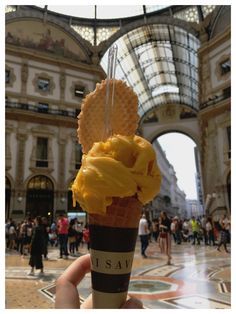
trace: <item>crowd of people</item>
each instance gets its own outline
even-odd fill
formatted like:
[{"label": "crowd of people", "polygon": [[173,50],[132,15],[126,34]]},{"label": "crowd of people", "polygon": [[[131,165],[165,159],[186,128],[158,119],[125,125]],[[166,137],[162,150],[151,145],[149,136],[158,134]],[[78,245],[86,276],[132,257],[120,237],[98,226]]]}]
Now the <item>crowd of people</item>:
[{"label": "crowd of people", "polygon": [[200,245],[202,242],[204,245],[215,246],[219,252],[223,245],[225,252],[229,253],[227,247],[227,243],[230,243],[231,239],[231,223],[225,214],[217,221],[213,221],[213,219],[204,215],[199,217],[192,216],[191,219],[181,219],[177,216],[169,218],[165,212],[161,212],[160,217],[152,220],[147,219],[145,214],[143,214],[140,220],[138,233],[140,237],[141,245],[141,255],[147,259],[146,250],[150,242],[153,241],[158,242],[162,253],[166,254],[167,258],[167,264],[171,264],[171,239],[172,237],[175,244],[180,245],[184,242],[194,245]]},{"label": "crowd of people", "polygon": [[[50,224],[47,218],[38,216],[34,219],[29,218],[17,224],[11,219],[7,220],[5,225],[6,239],[6,248],[9,250],[17,250],[22,257],[26,255],[30,256],[29,264],[31,268],[30,274],[34,274],[34,268],[39,269],[43,275],[43,265],[42,258],[48,259],[48,245],[58,247],[59,254],[58,259],[64,258],[67,259],[69,255],[75,256],[79,251],[80,246],[86,244],[89,251],[90,245],[89,226],[80,221],[76,218],[70,220],[63,214]],[[231,226],[230,221],[224,214],[219,221],[214,221],[209,217],[203,216],[195,218],[194,216],[190,219],[181,219],[177,216],[169,218],[165,212],[161,212],[160,217],[149,221],[144,213],[140,219],[138,232],[141,244],[141,255],[147,259],[146,250],[150,242],[158,242],[161,253],[167,254],[167,264],[171,264],[171,241],[179,245],[184,242],[199,246],[202,242],[204,245],[215,246],[219,252],[223,245],[225,252],[229,252],[226,245],[231,242]]]},{"label": "crowd of people", "polygon": [[70,220],[63,214],[58,217],[58,219],[50,224],[47,218],[38,216],[33,219],[29,218],[16,224],[12,219],[8,219],[5,224],[6,246],[6,250],[16,250],[22,257],[30,255],[29,264],[31,268],[29,275],[34,275],[34,269],[40,269],[41,274],[43,274],[43,258],[48,260],[48,245],[58,247],[59,253],[58,258],[68,258],[69,254],[73,256],[79,253],[79,248],[86,242],[88,250],[90,245],[89,229],[87,225],[75,218]]}]

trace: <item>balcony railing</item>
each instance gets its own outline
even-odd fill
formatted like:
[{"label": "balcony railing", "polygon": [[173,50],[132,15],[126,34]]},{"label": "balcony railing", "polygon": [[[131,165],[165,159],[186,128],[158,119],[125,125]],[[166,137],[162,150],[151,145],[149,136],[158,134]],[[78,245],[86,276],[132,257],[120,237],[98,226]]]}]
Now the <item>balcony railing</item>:
[{"label": "balcony railing", "polygon": [[16,102],[6,101],[6,108],[18,109],[26,111],[35,112],[42,114],[58,115],[60,116],[76,118],[79,113],[79,110],[65,110],[57,109],[47,108],[47,110],[41,110],[43,109],[39,106],[30,104],[20,103]]}]

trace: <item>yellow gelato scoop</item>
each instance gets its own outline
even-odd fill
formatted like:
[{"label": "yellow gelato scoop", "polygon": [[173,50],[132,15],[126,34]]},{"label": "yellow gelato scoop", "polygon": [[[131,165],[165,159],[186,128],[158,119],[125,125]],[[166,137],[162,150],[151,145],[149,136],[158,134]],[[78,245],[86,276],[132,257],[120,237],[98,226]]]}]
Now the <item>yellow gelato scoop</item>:
[{"label": "yellow gelato scoop", "polygon": [[94,144],[87,154],[84,154],[82,158],[82,165],[72,186],[73,198],[74,206],[77,201],[86,212],[91,213],[106,214],[106,207],[112,203],[112,197],[124,197],[136,195],[141,203],[145,204],[153,199],[160,189],[161,179],[160,171],[157,165],[155,152],[151,144],[141,137],[135,135],[131,136],[113,135],[104,142],[98,142]]}]

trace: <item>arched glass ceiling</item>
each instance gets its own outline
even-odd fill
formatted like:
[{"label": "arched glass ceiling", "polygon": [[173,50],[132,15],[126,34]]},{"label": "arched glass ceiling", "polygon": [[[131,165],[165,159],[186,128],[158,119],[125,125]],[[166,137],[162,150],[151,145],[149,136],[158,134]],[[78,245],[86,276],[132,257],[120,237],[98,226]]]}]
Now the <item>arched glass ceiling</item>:
[{"label": "arched glass ceiling", "polygon": [[[104,19],[123,18],[130,17],[138,15],[142,15],[144,12],[143,5],[96,5],[96,19]],[[80,5],[76,6],[72,5],[58,5],[56,6],[52,5],[48,5],[48,10],[59,13],[76,17],[89,18],[95,18],[95,5]],[[147,13],[160,10],[164,8],[168,7],[168,5],[145,5]],[[39,5],[39,7],[43,8],[43,5]]]},{"label": "arched glass ceiling", "polygon": [[[199,40],[191,34],[176,26],[172,25],[163,25],[156,24],[152,25],[146,25],[133,30],[118,39],[115,43],[118,47],[116,74],[116,78],[124,80],[132,87],[138,96],[139,102],[139,114],[141,118],[145,113],[162,104],[183,104],[198,110],[198,65],[197,50],[199,46]],[[108,56],[108,50],[101,61],[102,68],[107,72]]]}]

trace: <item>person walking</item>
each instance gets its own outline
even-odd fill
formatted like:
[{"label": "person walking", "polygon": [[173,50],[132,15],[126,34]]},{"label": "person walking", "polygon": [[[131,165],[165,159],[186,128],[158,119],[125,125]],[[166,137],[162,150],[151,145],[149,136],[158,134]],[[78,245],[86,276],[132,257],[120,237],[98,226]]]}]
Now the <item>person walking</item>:
[{"label": "person walking", "polygon": [[7,247],[11,250],[16,248],[16,227],[14,222],[12,221],[10,224],[8,233],[9,239],[9,247]]},{"label": "person walking", "polygon": [[229,253],[229,251],[227,249],[228,236],[227,231],[227,225],[224,221],[225,217],[224,217],[219,221],[220,227],[220,240],[218,245],[217,248],[218,251],[222,251],[220,249],[223,244],[225,251],[225,252]]},{"label": "person walking", "polygon": [[147,257],[146,253],[145,253],[149,243],[148,239],[149,235],[148,224],[145,214],[143,214],[139,222],[138,234],[140,238],[141,244],[141,254],[144,258],[148,258]]},{"label": "person walking", "polygon": [[89,226],[90,225],[86,224],[84,229],[83,230],[83,241],[87,244],[87,248],[89,252],[90,246],[90,237]]},{"label": "person walking", "polygon": [[193,235],[193,240],[192,245],[195,245],[196,239],[198,243],[198,245],[200,245],[200,241],[199,234],[200,227],[198,222],[195,218],[195,216],[193,216],[191,220],[191,224]]},{"label": "person walking", "polygon": [[206,246],[207,244],[207,239],[208,241],[207,236],[206,226],[207,220],[205,215],[203,215],[200,221],[201,223],[201,227],[203,234],[204,242]]},{"label": "person walking", "polygon": [[44,232],[44,249],[43,256],[44,254],[44,259],[48,260],[48,250],[49,234],[50,228],[48,223],[48,219],[46,217],[42,217],[42,224]]},{"label": "person walking", "polygon": [[75,254],[76,238],[76,233],[77,235],[75,228],[74,229],[75,223],[74,219],[71,219],[70,223],[69,224],[68,233],[68,237],[69,251],[71,255],[74,255]]},{"label": "person walking", "polygon": [[68,246],[67,248],[68,242],[68,233],[69,223],[68,218],[65,217],[62,213],[59,217],[57,224],[58,236],[59,240],[60,252],[60,257],[58,258],[63,258],[63,255],[65,255],[65,258],[68,258]]},{"label": "person walking", "polygon": [[157,242],[157,240],[159,232],[159,228],[158,219],[157,220],[156,218],[152,220],[152,236],[155,242]]},{"label": "person walking", "polygon": [[176,233],[175,235],[176,229],[176,222],[174,218],[172,218],[170,229],[171,229],[171,233],[173,236],[174,242],[176,243],[177,242],[176,237]]},{"label": "person walking", "polygon": [[29,274],[27,275],[34,275],[34,268],[39,269],[40,269],[40,274],[43,275],[44,273],[44,268],[42,259],[42,255],[44,251],[44,233],[41,216],[37,216],[34,221],[35,225],[32,231],[32,236],[30,244],[30,256],[29,265],[31,266],[31,270]]},{"label": "person walking", "polygon": [[212,221],[210,217],[207,218],[206,227],[206,245],[211,245],[211,242],[213,246],[215,245],[215,241],[213,229]]},{"label": "person walking", "polygon": [[167,257],[167,265],[170,265],[171,263],[171,219],[167,216],[166,212],[162,211],[160,217],[160,224],[159,222],[160,231],[159,235],[160,239],[160,245],[161,253],[164,253]]}]

